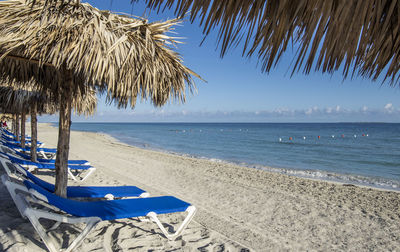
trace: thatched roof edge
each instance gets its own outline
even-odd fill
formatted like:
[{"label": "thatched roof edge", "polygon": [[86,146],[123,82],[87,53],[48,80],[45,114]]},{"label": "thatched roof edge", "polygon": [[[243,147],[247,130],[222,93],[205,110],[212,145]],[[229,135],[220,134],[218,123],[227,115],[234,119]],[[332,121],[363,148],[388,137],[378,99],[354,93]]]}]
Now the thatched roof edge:
[{"label": "thatched roof edge", "polygon": [[262,71],[269,72],[276,64],[282,55],[293,44],[299,44],[299,49],[294,61],[293,72],[301,70],[305,73],[309,73],[312,69],[331,73],[342,68],[344,77],[358,75],[376,80],[381,74],[390,84],[395,85],[399,83],[400,55],[400,2],[389,0],[378,1],[374,0],[312,0],[304,1],[282,0],[237,0],[233,1],[219,0],[146,0],[149,7],[161,11],[165,8],[174,9],[177,16],[183,16],[190,10],[190,20],[198,18],[204,29],[204,34],[208,35],[213,28],[218,27],[218,38],[220,42],[221,56],[225,55],[230,47],[235,46],[240,42],[244,44],[243,54],[249,56],[256,55],[262,64]]}]

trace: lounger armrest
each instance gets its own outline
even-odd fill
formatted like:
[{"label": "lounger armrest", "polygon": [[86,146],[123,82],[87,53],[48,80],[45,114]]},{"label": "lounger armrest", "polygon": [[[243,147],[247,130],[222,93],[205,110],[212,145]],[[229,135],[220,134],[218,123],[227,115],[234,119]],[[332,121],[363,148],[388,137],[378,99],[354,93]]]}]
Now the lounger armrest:
[{"label": "lounger armrest", "polygon": [[48,199],[43,195],[39,193],[35,190],[33,189],[29,189],[29,193],[32,193],[30,194],[36,197],[36,198],[41,200],[47,203],[48,203]]}]

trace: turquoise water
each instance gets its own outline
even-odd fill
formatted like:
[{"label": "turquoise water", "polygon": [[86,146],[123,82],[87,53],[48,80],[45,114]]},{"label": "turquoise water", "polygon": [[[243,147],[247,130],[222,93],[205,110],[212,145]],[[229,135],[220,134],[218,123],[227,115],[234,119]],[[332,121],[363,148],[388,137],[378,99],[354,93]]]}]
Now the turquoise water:
[{"label": "turquoise water", "polygon": [[128,144],[140,147],[165,151],[223,162],[230,162],[256,168],[298,176],[315,178],[391,189],[400,190],[400,124],[370,123],[73,123],[71,129],[76,130],[106,133]]}]

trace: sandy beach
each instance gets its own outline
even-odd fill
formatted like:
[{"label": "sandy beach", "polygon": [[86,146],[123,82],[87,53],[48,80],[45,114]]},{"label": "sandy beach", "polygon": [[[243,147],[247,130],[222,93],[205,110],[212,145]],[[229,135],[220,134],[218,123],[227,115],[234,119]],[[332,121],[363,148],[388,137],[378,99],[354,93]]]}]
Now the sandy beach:
[{"label": "sandy beach", "polygon": [[[107,135],[73,131],[71,135],[70,159],[88,159],[97,169],[94,174],[85,181],[83,185],[135,185],[148,191],[152,196],[165,195],[172,195],[189,202],[196,206],[198,210],[194,219],[180,237],[174,241],[169,241],[161,235],[155,224],[131,219],[102,222],[89,234],[77,251],[331,251],[400,251],[400,193],[350,185],[339,184],[293,177],[220,162],[186,157],[142,149],[124,144]],[[21,218],[5,187],[0,185],[0,251],[47,251],[29,221]],[[38,139],[45,142],[47,147],[56,147],[58,130],[48,124],[38,124]],[[59,230],[50,233],[57,239],[67,241],[76,235],[75,228],[63,224]],[[162,222],[178,225],[182,218],[178,213],[161,217]],[[49,181],[55,180],[47,173],[38,172],[38,176]],[[70,185],[80,184],[69,180]]]}]

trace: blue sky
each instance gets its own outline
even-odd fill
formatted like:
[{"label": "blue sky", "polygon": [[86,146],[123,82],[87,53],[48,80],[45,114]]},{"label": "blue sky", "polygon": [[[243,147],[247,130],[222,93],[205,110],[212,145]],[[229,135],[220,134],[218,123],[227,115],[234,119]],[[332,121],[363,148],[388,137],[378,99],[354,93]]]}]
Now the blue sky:
[{"label": "blue sky", "polygon": [[[356,122],[400,122],[400,87],[391,87],[387,84],[381,85],[381,80],[373,82],[368,79],[358,78],[344,80],[340,71],[332,75],[315,72],[305,75],[300,72],[291,77],[291,62],[296,50],[287,52],[280,61],[277,67],[268,74],[262,73],[255,56],[250,59],[242,57],[240,47],[230,50],[224,58],[220,58],[216,39],[217,29],[209,35],[201,47],[200,44],[203,38],[202,30],[197,23],[191,24],[187,19],[182,25],[176,28],[176,36],[184,37],[183,42],[176,50],[184,57],[184,64],[202,76],[208,83],[196,79],[197,93],[187,95],[187,100],[185,104],[170,103],[158,109],[145,101],[138,101],[135,109],[118,109],[113,105],[106,105],[104,97],[100,97],[96,115],[86,118],[82,116],[73,116],[72,122],[84,121],[97,122],[111,121],[122,122],[341,122],[345,121]],[[132,6],[130,0],[98,1],[86,1],[99,8],[141,16],[145,16],[151,21],[165,20],[175,17],[171,11],[167,11],[161,14],[146,11],[141,1]],[[41,116],[39,121],[58,121],[58,116]]]}]

